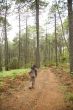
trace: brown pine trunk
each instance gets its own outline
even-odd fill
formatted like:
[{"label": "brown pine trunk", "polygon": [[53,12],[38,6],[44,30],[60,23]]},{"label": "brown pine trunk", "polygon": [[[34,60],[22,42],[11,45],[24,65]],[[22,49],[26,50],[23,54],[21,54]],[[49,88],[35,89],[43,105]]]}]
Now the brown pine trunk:
[{"label": "brown pine trunk", "polygon": [[2,45],[0,43],[0,71],[2,71]]},{"label": "brown pine trunk", "polygon": [[36,4],[36,30],[37,40],[37,44],[36,57],[36,64],[39,69],[40,65],[40,58],[39,45],[39,0],[35,0]]},{"label": "brown pine trunk", "polygon": [[19,18],[19,52],[18,59],[19,69],[21,65],[21,57],[20,59],[21,55],[20,52],[21,54],[21,38],[20,40],[21,35],[21,31],[20,27],[21,29],[20,25],[21,27],[20,22],[20,4],[18,8]]},{"label": "brown pine trunk", "polygon": [[68,11],[69,25],[69,49],[70,63],[70,73],[73,73],[73,17],[72,4],[72,0],[68,0]]},{"label": "brown pine trunk", "polygon": [[47,36],[48,38],[47,33],[47,26],[46,28],[46,32],[45,45],[45,66],[47,66],[49,61],[48,60],[49,55],[48,48],[48,41]]},{"label": "brown pine trunk", "polygon": [[56,12],[55,14],[55,54],[56,60],[55,58],[56,62],[55,60],[56,64],[57,67],[58,65],[58,58],[57,45],[57,40],[56,27]]},{"label": "brown pine trunk", "polygon": [[7,32],[7,26],[6,22],[7,16],[7,2],[6,0],[6,5],[5,18],[4,24],[5,36],[5,70],[8,70],[8,45]]},{"label": "brown pine trunk", "polygon": [[27,55],[28,57],[27,53],[28,55],[27,51],[28,45],[28,40],[27,42],[28,38],[28,28],[27,19],[28,19],[26,15],[26,36],[25,47],[26,45],[25,50],[25,67],[27,67]]},{"label": "brown pine trunk", "polygon": [[50,40],[49,38],[49,65],[50,63],[50,51],[51,49],[50,48],[50,43],[51,45]]}]

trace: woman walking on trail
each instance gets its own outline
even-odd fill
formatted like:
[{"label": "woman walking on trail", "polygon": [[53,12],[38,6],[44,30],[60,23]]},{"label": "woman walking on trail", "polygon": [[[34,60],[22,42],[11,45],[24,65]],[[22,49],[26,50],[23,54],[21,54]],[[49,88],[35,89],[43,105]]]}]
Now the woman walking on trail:
[{"label": "woman walking on trail", "polygon": [[35,84],[35,79],[37,76],[37,70],[36,65],[34,65],[31,67],[31,71],[29,72],[30,80],[32,84],[31,87],[28,88],[30,89],[34,88]]}]

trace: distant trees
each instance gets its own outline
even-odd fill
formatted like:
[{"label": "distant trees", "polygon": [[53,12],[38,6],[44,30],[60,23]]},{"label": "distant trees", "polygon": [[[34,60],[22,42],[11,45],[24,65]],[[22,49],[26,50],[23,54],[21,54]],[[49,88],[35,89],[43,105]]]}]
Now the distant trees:
[{"label": "distant trees", "polygon": [[[62,9],[59,4],[63,3],[64,2],[63,0],[57,1],[55,0],[55,2],[52,6],[51,9],[51,13],[49,16],[50,20],[54,20],[53,25],[54,32],[51,33],[53,34],[49,34],[49,28],[46,29],[46,35],[44,29],[43,30],[41,26],[40,28],[39,19],[40,13],[43,8],[47,6],[47,2],[46,4],[45,1],[39,0],[15,0],[16,2],[17,13],[18,19],[18,23],[19,31],[17,35],[14,39],[13,42],[9,42],[8,40],[7,31],[9,24],[7,18],[8,13],[8,9],[10,9],[10,5],[8,5],[7,0],[6,1],[3,6],[0,7],[1,14],[0,19],[0,28],[2,32],[3,38],[1,35],[0,43],[0,69],[1,71],[3,66],[4,66],[6,70],[11,69],[25,67],[31,66],[35,62],[38,68],[42,65],[56,64],[57,67],[59,63],[60,64],[64,62],[68,62],[68,57],[70,52],[70,68],[71,74],[73,71],[73,30],[73,15],[72,4],[72,0],[67,0],[68,2],[68,19],[67,17],[63,23],[62,16],[63,18],[62,12],[63,14]],[[28,15],[31,15],[35,17],[35,21],[34,26],[29,26],[28,22],[29,18]],[[22,17],[24,20],[23,22],[25,30],[24,28],[22,32]],[[66,20],[69,20],[69,28],[68,25],[68,21]],[[68,37],[68,32],[69,34],[69,40]],[[50,17],[51,14],[53,18]],[[42,35],[42,31],[44,31],[43,33]],[[3,53],[1,53],[2,50]],[[31,14],[28,13],[30,12]],[[49,26],[48,23],[47,25]],[[60,20],[60,24],[59,22]],[[66,38],[65,36],[66,34]],[[3,43],[2,41],[3,39]],[[69,51],[68,49],[69,47]],[[63,7],[63,4],[62,5]],[[35,13],[32,13],[33,12]]]},{"label": "distant trees", "polygon": [[[62,17],[63,19],[66,13],[66,11],[65,11],[67,8],[67,2],[66,2],[62,0],[59,1],[55,0],[54,0],[53,4],[50,9],[50,13],[49,18],[53,21],[51,22],[55,21],[55,25],[54,24],[55,30],[55,34],[54,32],[55,40],[55,54],[56,62],[56,66],[61,63],[63,59],[64,59],[68,61],[68,56],[66,56],[66,55],[66,50],[68,54],[67,55],[69,55],[68,51],[69,52],[68,36],[68,23],[66,18],[65,22],[63,22]],[[55,16],[54,18],[53,16],[54,14]],[[66,59],[64,58],[66,57]],[[55,20],[54,19],[55,17]]]},{"label": "distant trees", "polygon": [[10,6],[9,5],[7,2],[7,1],[8,0],[4,1],[3,6],[2,4],[0,8],[1,12],[0,15],[1,13],[0,22],[1,20],[2,33],[3,36],[0,36],[4,38],[2,38],[4,41],[4,54],[5,58],[4,56],[5,65],[5,69],[8,70],[8,41],[7,34],[7,30],[9,26],[9,24],[7,18],[7,12]]},{"label": "distant trees", "polygon": [[[39,14],[41,14],[39,13],[40,9],[44,6],[44,7],[47,6],[47,3],[45,1],[42,1],[42,0],[35,0],[35,1],[33,0],[32,5],[31,6],[33,6],[33,9],[35,9],[36,10],[36,37],[37,37],[37,47],[36,47],[36,64],[38,68],[40,67],[40,51],[39,51],[39,45],[40,45],[40,42],[39,42]],[[35,8],[34,8],[35,7]]]},{"label": "distant trees", "polygon": [[[18,17],[19,25],[19,51],[18,49],[19,53],[18,51],[19,55],[18,55],[19,69],[22,65],[21,61],[22,63],[22,52],[21,54],[22,46],[22,40],[21,42],[22,38],[22,34],[21,36],[22,32],[21,33],[22,29],[21,31],[22,26],[21,23],[22,22],[22,18],[23,18],[25,19],[23,21],[25,22],[23,23],[25,26],[25,32],[26,32],[23,40],[24,42],[24,51],[23,49],[24,53],[24,66],[27,67],[28,65],[28,52],[29,54],[28,49],[28,18],[29,14],[28,16],[29,11],[27,10],[29,10],[29,6],[28,5],[30,1],[26,0],[16,0],[16,2],[18,13],[19,19]],[[23,10],[25,11],[22,11]],[[22,16],[23,14],[23,17]],[[25,36],[26,36],[27,37],[25,37]],[[25,42],[24,40],[25,39]]]},{"label": "distant trees", "polygon": [[9,11],[11,4],[6,0],[5,1],[3,6],[4,12],[4,26],[3,24],[4,31],[3,29],[4,33],[4,39],[5,43],[4,48],[4,54],[5,58],[4,56],[5,60],[5,70],[8,70],[9,60],[9,56],[8,43],[8,32],[11,28],[10,29],[10,25],[7,19],[8,15],[9,15]]},{"label": "distant trees", "polygon": [[[31,0],[24,0],[26,1],[22,0],[16,0],[17,3],[25,3],[29,9],[30,8],[32,11],[33,9],[36,13],[35,12],[36,18],[36,37],[37,41],[35,42],[37,42],[36,53],[36,63],[37,67],[40,67],[40,58],[39,45],[39,10],[42,8],[40,7],[47,6],[45,2],[41,0],[35,0],[29,1]],[[26,56],[28,55],[25,55],[26,59],[25,58],[25,63],[27,63],[27,57]],[[27,25],[26,27],[26,38],[27,36]],[[24,54],[27,54],[27,45],[26,48],[26,53]],[[26,45],[27,43],[27,38],[26,40]],[[26,24],[27,24],[27,23],[26,22]],[[20,41],[19,40],[19,42],[20,42]]]},{"label": "distant trees", "polygon": [[[2,37],[1,35],[0,37],[0,71],[2,71]],[[4,17],[0,16],[0,28],[1,34],[2,35],[3,25],[4,21]],[[0,10],[1,12],[1,8]]]},{"label": "distant trees", "polygon": [[19,41],[18,44],[19,45],[18,50],[18,66],[20,69],[21,65],[21,1],[20,0],[16,0],[16,8],[18,15],[18,21],[19,33],[19,37],[18,35],[19,40],[17,41]]},{"label": "distant trees", "polygon": [[[21,67],[26,67],[31,66],[31,63],[32,65],[35,61],[35,57],[34,59],[35,53],[35,42],[33,38],[31,38],[31,37],[33,33],[30,32],[32,31],[30,27],[30,29],[28,28],[30,35],[30,37],[27,36],[27,47],[28,45],[27,50],[27,55],[26,52],[26,33],[21,34],[20,43],[21,41],[21,51],[20,49],[21,53],[21,62],[20,63]],[[11,53],[10,51],[11,55],[10,53],[11,59],[10,68],[18,68],[18,65],[17,61],[18,63],[19,50],[18,52],[19,48],[19,41],[18,36],[19,36],[18,34],[16,38],[14,38],[13,43],[10,44],[12,44],[10,48]],[[12,61],[16,62],[15,64],[11,62],[14,62]],[[27,62],[24,61],[26,61],[26,57],[27,57]],[[16,66],[13,65],[17,64]],[[26,54],[27,56],[25,56]]]}]

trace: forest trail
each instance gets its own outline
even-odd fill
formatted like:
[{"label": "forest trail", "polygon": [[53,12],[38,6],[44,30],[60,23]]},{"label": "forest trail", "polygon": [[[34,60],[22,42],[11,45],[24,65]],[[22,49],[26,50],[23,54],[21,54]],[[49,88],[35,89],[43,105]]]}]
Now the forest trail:
[{"label": "forest trail", "polygon": [[18,91],[13,91],[8,97],[1,101],[0,110],[67,110],[65,105],[64,98],[63,94],[60,88],[60,83],[58,79],[57,79],[55,74],[49,69],[48,70],[44,69],[45,70],[41,70],[38,74],[36,81],[35,89],[30,90],[29,87],[29,81],[26,82],[25,86],[21,87],[21,89],[16,90]]}]

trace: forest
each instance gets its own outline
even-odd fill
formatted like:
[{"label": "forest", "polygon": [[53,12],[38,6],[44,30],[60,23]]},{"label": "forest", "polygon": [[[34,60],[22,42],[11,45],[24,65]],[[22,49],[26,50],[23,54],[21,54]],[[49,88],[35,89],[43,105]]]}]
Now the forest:
[{"label": "forest", "polygon": [[[39,7],[34,1],[34,0],[31,3],[31,0],[17,0],[10,2],[8,1],[1,3],[0,10],[0,33],[1,33],[0,38],[0,69],[1,71],[4,67],[6,71],[7,70],[19,68],[25,67],[23,68],[29,67],[33,64],[36,64],[38,67],[43,66],[56,65],[56,66],[60,65],[60,66],[64,64],[64,65],[68,65],[68,69],[69,67],[69,62],[70,64],[69,55],[69,31],[68,20],[67,3],[61,0],[57,2],[58,1],[54,1],[51,5],[49,10],[46,9],[47,8],[49,7],[49,1],[39,1]],[[9,40],[11,36],[8,35],[8,33],[11,29],[12,28],[10,23],[13,21],[9,22],[8,19],[8,17],[12,16],[14,13],[16,16],[17,21],[18,25],[18,32],[11,42],[10,40]],[[45,8],[47,12],[46,19],[42,27],[40,24],[41,18],[39,21],[39,16],[45,16],[43,15]],[[15,9],[11,10],[14,12],[10,12],[13,4],[14,3],[16,4],[12,7]],[[29,20],[30,19],[33,23],[30,23]],[[52,23],[52,27],[51,25]],[[52,33],[51,31],[52,29]],[[71,59],[72,61],[72,58]],[[72,70],[72,67],[71,68]]]},{"label": "forest", "polygon": [[[6,104],[3,102],[5,99],[5,102],[6,102],[7,98],[3,97],[2,97],[1,101],[2,100],[1,106],[0,110],[60,110],[73,110],[73,105],[72,107],[73,101],[73,50],[73,1],[71,0],[0,0],[0,95],[3,96],[10,91],[11,89],[11,94],[16,94],[20,96],[19,101],[17,98],[17,102],[14,106],[14,102],[10,102],[10,97],[12,100],[16,100],[11,96],[5,96],[7,97],[9,102],[13,104],[10,108],[10,107],[6,106],[9,104],[3,105]],[[58,108],[58,104],[57,106],[56,103],[48,101],[49,97],[47,94],[46,97],[45,97],[44,93],[49,94],[54,94],[54,93],[57,94],[56,90],[58,90],[58,88],[53,86],[54,87],[51,86],[52,82],[55,82],[56,86],[57,86],[55,78],[58,77],[60,83],[63,83],[62,87],[60,87],[65,94],[66,100],[69,100],[68,105],[64,103],[63,104],[64,99],[60,98],[59,97],[60,93],[60,92],[53,99],[51,96],[53,95],[50,95],[50,98],[54,100],[55,101],[57,97],[58,97],[57,103],[59,102],[61,108]],[[36,80],[37,85],[36,89],[35,89],[32,94],[29,93],[28,86],[26,88],[26,85],[30,85],[28,84],[24,84],[26,82],[29,82],[29,77],[27,73],[29,73],[31,66],[35,64],[36,66],[39,74]],[[24,88],[24,85],[25,85],[26,91],[26,95],[22,96],[18,93],[16,93],[17,88],[18,90],[22,95],[25,94],[21,88]],[[30,104],[27,104],[24,99],[24,102],[20,102],[20,99],[21,101],[23,96]],[[46,101],[47,101],[47,105],[42,104],[41,99]],[[32,100],[32,105],[27,99],[27,97]],[[43,95],[42,94],[38,100],[38,97],[41,92]],[[35,96],[37,96],[37,101],[38,102],[33,101],[36,100]],[[53,106],[48,105],[48,103],[53,104]],[[52,93],[51,92],[51,88],[54,88],[53,89]],[[38,105],[40,100],[40,108]],[[24,106],[22,106],[22,103],[24,103]],[[40,83],[37,83],[37,79],[38,81]],[[46,88],[44,89],[44,91],[42,87]],[[34,97],[33,99],[33,94],[34,92]],[[39,88],[40,85],[41,91]],[[19,88],[17,87],[19,84]],[[20,104],[18,107],[18,103]],[[29,105],[28,107],[25,105]],[[12,108],[12,106],[14,107],[16,108]],[[62,105],[64,104],[64,107]]]}]

